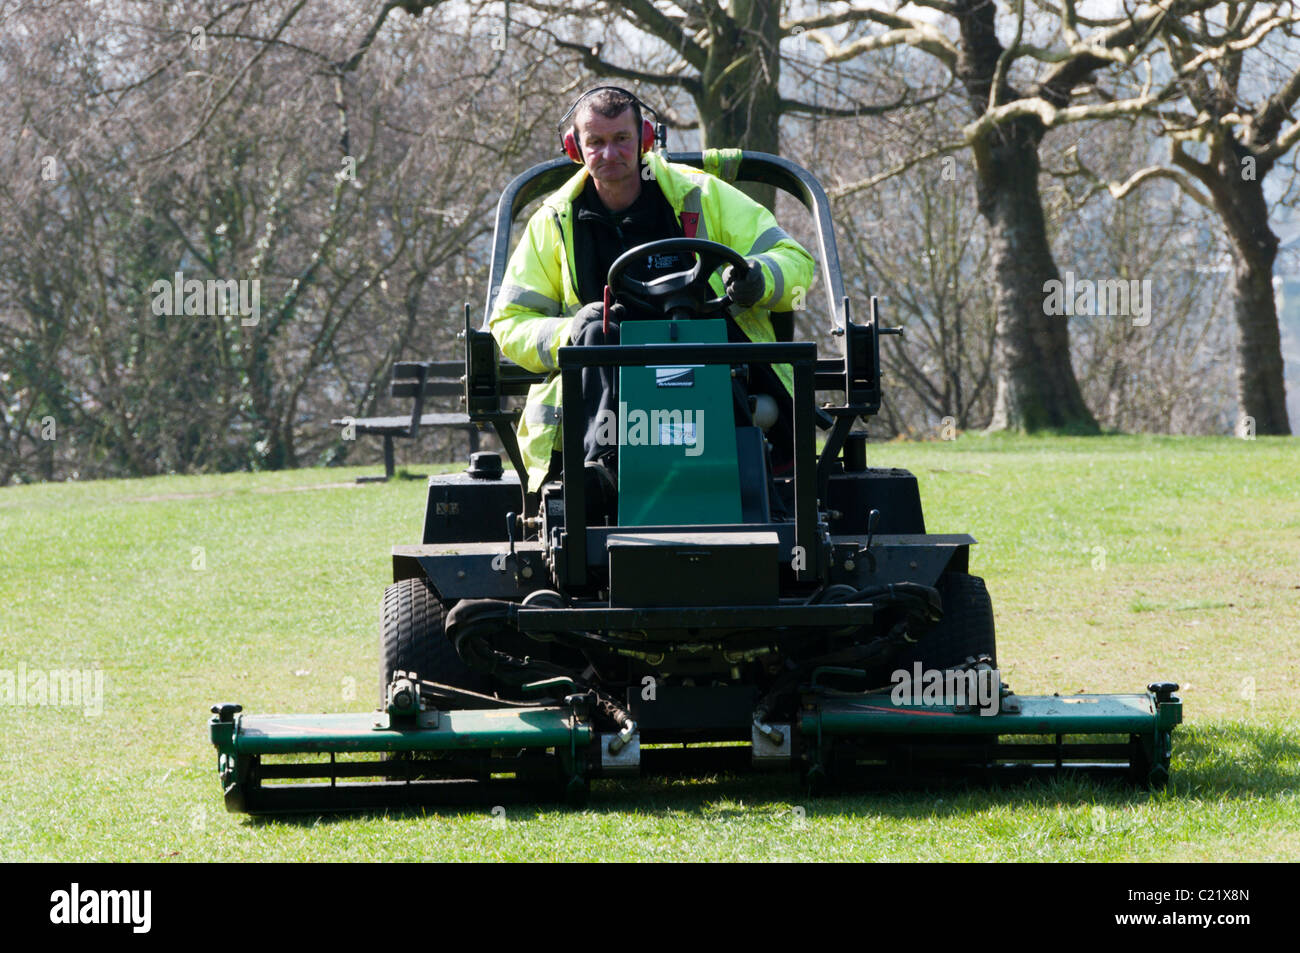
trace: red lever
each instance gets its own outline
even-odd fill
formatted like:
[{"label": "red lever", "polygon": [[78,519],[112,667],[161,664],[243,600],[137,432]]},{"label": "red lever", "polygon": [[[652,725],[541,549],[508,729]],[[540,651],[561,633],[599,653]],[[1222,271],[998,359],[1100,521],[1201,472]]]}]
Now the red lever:
[{"label": "red lever", "polygon": [[612,304],[612,298],[610,289],[607,284],[604,289],[603,300],[603,331],[608,336],[609,324],[609,314]]}]

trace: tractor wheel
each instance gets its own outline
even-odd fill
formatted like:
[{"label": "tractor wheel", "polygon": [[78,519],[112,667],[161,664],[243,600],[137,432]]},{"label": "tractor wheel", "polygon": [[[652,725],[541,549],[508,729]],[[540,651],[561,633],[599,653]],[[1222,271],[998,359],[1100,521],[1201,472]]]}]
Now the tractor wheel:
[{"label": "tractor wheel", "polygon": [[903,649],[892,663],[895,669],[911,669],[914,663],[919,661],[925,669],[947,669],[961,664],[969,657],[989,656],[996,668],[995,628],[991,600],[982,578],[964,573],[944,573],[936,585],[942,599],[944,615],[918,642]]},{"label": "tractor wheel", "polygon": [[419,678],[487,694],[493,693],[486,676],[469,668],[459,656],[444,631],[444,606],[426,578],[409,578],[398,581],[386,589],[382,609],[380,643],[380,706],[384,706],[386,689],[394,671],[416,672]]}]

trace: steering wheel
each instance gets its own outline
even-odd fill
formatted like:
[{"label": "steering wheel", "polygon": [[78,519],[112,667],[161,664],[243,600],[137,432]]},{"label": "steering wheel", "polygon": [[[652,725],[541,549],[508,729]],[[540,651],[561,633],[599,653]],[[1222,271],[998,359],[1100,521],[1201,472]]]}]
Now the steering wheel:
[{"label": "steering wheel", "polygon": [[[608,272],[607,285],[613,295],[651,312],[661,311],[665,317],[673,319],[717,314],[732,303],[729,295],[714,297],[708,278],[720,267],[727,264],[733,265],[742,276],[751,267],[742,256],[728,246],[704,239],[688,238],[670,238],[640,245],[627,251],[614,261]],[[663,275],[645,282],[627,276],[624,272],[631,263],[643,256],[674,252],[691,252],[697,257],[693,267]]]}]

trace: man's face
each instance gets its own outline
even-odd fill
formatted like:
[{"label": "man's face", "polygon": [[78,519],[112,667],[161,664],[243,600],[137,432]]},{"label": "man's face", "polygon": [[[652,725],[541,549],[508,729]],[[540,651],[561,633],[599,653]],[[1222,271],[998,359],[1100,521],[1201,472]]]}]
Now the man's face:
[{"label": "man's face", "polygon": [[581,111],[574,122],[586,168],[599,185],[614,185],[639,176],[639,136],[633,110],[630,106],[614,118],[609,118],[589,109]]}]

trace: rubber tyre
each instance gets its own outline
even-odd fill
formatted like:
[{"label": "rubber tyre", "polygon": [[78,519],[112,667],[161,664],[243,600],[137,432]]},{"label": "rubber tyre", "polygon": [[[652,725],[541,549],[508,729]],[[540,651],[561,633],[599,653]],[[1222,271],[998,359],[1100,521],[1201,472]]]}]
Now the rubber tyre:
[{"label": "rubber tyre", "polygon": [[908,670],[919,661],[924,669],[942,670],[961,664],[969,657],[988,655],[996,668],[995,626],[991,601],[983,578],[963,573],[944,573],[936,585],[942,599],[944,615],[917,643],[904,648],[894,660],[893,668]]},{"label": "rubber tyre", "polygon": [[386,589],[382,606],[380,640],[380,708],[386,703],[385,692],[394,671],[415,672],[420,678],[488,694],[492,692],[487,676],[468,667],[458,655],[444,631],[444,607],[426,578],[411,578],[398,581]]}]

